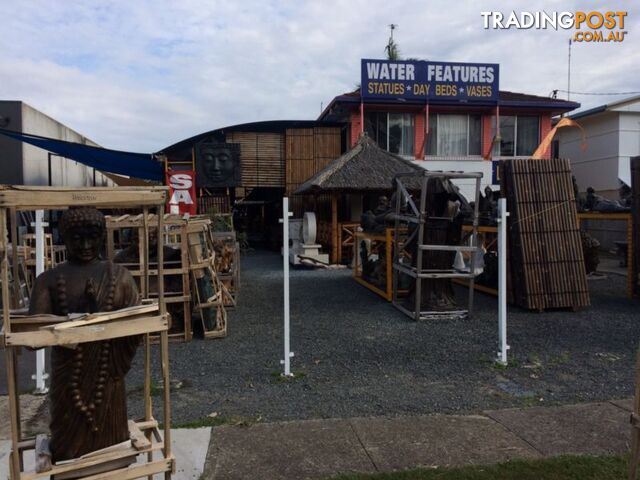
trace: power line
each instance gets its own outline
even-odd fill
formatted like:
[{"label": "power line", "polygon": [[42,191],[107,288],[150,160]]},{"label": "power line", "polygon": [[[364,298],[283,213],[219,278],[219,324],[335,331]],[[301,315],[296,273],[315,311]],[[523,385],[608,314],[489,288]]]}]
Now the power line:
[{"label": "power line", "polygon": [[552,92],[557,92],[570,93],[576,95],[587,95],[602,96],[625,95],[631,95],[640,94],[640,91],[620,92],[577,92],[573,91],[569,92],[568,90],[557,89]]}]

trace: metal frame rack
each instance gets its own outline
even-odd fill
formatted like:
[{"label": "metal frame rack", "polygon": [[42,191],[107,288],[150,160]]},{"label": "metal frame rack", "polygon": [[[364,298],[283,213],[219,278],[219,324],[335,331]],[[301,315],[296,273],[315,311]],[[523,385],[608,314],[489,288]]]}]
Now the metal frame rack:
[{"label": "metal frame rack", "polygon": [[[477,244],[480,184],[483,175],[479,172],[464,173],[460,172],[428,171],[396,175],[394,181],[396,186],[393,267],[393,292],[392,303],[399,310],[416,321],[420,320],[464,317],[471,314],[473,305],[476,252],[481,249]],[[428,182],[430,178],[455,179],[475,179],[475,202],[470,246],[425,244],[425,227],[428,228],[429,220],[437,220],[448,219],[448,217],[429,217],[427,213],[427,192]],[[445,279],[464,278],[469,280],[468,310],[430,311],[421,311],[422,279]],[[426,269],[422,267],[423,255],[424,251],[440,251],[467,252],[471,254],[470,268],[468,273],[452,269]],[[415,302],[414,311],[409,310],[398,302],[398,277],[401,272],[412,277],[416,280]],[[415,267],[402,263],[404,246],[417,239]],[[413,185],[419,184],[420,197],[419,208],[409,192],[418,189],[414,186],[409,186],[404,179],[410,179]],[[401,232],[410,224],[418,225],[412,232],[410,228],[408,236],[402,239]],[[402,206],[406,202],[408,212],[402,213]]]}]

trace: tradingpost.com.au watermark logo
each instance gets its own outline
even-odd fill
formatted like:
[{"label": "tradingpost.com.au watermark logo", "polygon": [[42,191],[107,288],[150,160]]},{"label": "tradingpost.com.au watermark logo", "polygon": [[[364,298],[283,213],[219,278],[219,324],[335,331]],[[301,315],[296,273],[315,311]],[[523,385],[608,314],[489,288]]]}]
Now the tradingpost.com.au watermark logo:
[{"label": "tradingpost.com.au watermark logo", "polygon": [[599,11],[553,12],[540,11],[534,12],[518,12],[512,11],[507,14],[494,11],[479,12],[482,16],[484,29],[514,29],[525,30],[534,29],[541,30],[552,29],[575,30],[572,39],[576,42],[623,42],[628,32],[624,30],[627,11],[609,11],[603,12]]}]

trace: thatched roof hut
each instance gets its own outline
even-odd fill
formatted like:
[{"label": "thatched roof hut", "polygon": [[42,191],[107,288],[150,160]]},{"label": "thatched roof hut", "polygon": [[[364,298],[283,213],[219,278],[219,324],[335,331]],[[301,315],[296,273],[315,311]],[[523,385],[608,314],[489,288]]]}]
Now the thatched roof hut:
[{"label": "thatched roof hut", "polygon": [[[339,263],[343,256],[341,251],[344,247],[352,244],[342,238],[343,231],[354,230],[354,219],[358,227],[362,209],[356,219],[344,214],[345,208],[353,207],[353,196],[360,196],[363,209],[362,199],[373,194],[389,194],[396,190],[394,179],[399,174],[411,174],[402,179],[403,184],[410,192],[417,193],[422,187],[425,170],[412,162],[381,148],[367,135],[362,135],[356,145],[303,183],[294,191],[294,195],[313,195],[314,206],[319,194],[328,194],[330,202],[330,213],[317,215],[321,223],[330,217],[329,228],[329,239],[327,243],[331,245],[331,260]],[[447,179],[434,179],[437,183],[437,187],[458,198],[465,207],[467,202],[453,183]],[[342,204],[343,208],[339,208],[340,199]]]},{"label": "thatched roof hut", "polygon": [[381,148],[371,139],[366,135],[362,135],[355,146],[332,162],[322,170],[307,180],[297,188],[294,194],[310,194],[338,192],[349,193],[372,193],[382,191],[388,191],[394,189],[393,180],[396,175],[403,173],[420,172],[424,171],[421,167]]}]

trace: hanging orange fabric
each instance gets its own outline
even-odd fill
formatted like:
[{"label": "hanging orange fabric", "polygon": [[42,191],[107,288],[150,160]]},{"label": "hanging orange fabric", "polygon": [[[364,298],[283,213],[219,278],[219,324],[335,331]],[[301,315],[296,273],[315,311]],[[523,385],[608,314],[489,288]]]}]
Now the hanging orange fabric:
[{"label": "hanging orange fabric", "polygon": [[580,129],[582,133],[582,140],[581,149],[586,151],[586,136],[583,127],[573,120],[565,117],[560,120],[553,129],[552,128],[539,145],[531,157],[531,159],[539,160],[544,158],[545,153],[549,148],[554,137],[558,129],[564,127],[576,127]]}]

